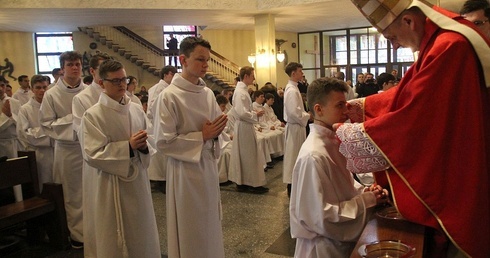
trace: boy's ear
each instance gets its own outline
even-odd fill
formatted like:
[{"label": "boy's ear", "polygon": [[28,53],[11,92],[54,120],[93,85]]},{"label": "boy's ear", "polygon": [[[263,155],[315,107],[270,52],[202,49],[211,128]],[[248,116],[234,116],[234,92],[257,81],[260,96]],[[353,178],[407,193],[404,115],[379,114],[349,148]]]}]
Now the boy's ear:
[{"label": "boy's ear", "polygon": [[317,103],[317,105],[316,103],[313,107],[314,112],[314,116],[320,116],[321,118],[322,114],[322,110],[321,105]]},{"label": "boy's ear", "polygon": [[98,83],[101,87],[101,88],[105,89],[105,87],[103,83],[103,79],[99,79]]}]

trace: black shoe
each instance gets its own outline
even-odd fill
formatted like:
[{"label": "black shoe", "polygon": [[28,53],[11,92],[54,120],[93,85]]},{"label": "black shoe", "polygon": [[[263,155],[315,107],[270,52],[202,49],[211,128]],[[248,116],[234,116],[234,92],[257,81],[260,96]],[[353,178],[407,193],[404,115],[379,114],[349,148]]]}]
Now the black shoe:
[{"label": "black shoe", "polygon": [[233,182],[229,180],[228,181],[220,183],[218,184],[221,186],[227,186],[233,184]]},{"label": "black shoe", "polygon": [[273,158],[277,161],[283,161],[284,156],[283,158],[283,156],[278,156],[280,157]]},{"label": "black shoe", "polygon": [[82,249],[84,248],[84,244],[82,242],[74,241],[76,240],[71,240],[71,245],[73,249]]},{"label": "black shoe", "polygon": [[269,192],[269,188],[263,187],[264,186],[260,186],[258,187],[250,187],[248,190],[249,193],[258,194],[264,194],[268,192]]},{"label": "black shoe", "polygon": [[236,187],[238,192],[248,192],[251,187],[247,185],[238,185],[238,183]]},{"label": "black shoe", "polygon": [[166,181],[162,181],[160,184],[160,189],[163,194],[166,194]]},{"label": "black shoe", "polygon": [[270,163],[267,163],[266,167],[267,169],[271,169],[274,168],[274,163],[272,162],[268,162]]}]

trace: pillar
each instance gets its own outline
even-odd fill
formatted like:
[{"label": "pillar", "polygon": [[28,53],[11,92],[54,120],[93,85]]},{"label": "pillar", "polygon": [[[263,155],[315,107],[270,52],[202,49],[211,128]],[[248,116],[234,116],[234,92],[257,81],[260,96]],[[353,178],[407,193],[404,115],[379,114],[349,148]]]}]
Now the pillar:
[{"label": "pillar", "polygon": [[277,61],[276,57],[275,34],[275,25],[274,16],[271,14],[261,14],[255,16],[255,45],[256,57],[255,68],[256,82],[260,88],[267,82],[271,82],[275,85],[277,81],[276,68]]}]

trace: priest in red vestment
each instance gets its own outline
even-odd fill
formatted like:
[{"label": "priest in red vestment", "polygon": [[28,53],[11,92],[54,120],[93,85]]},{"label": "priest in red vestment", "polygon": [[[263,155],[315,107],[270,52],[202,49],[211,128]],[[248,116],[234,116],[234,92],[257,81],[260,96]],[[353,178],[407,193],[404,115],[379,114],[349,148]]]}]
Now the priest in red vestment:
[{"label": "priest in red vestment", "polygon": [[409,47],[414,51],[419,51],[418,58],[397,86],[385,92],[349,103],[352,124],[338,125],[337,135],[341,142],[340,150],[348,159],[348,169],[355,173],[375,172],[377,183],[390,186],[394,203],[401,214],[408,220],[427,226],[430,242],[425,251],[425,257],[455,257],[459,255],[475,257],[487,257],[490,253],[490,191],[489,187],[490,163],[490,57],[489,42],[478,32],[473,24],[456,15],[441,8],[429,6],[426,2],[415,0],[352,0],[373,25],[391,42],[394,48]]}]

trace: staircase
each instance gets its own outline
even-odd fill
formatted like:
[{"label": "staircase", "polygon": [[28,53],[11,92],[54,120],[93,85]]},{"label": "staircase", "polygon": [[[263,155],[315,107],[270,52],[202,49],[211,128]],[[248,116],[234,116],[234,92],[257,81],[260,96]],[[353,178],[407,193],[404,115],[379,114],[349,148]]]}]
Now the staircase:
[{"label": "staircase", "polygon": [[[80,31],[85,33],[90,37],[111,49],[116,53],[155,76],[159,76],[159,71],[164,65],[165,56],[173,54],[179,54],[174,50],[163,50],[127,28],[123,26],[96,26],[92,27],[78,27]],[[204,79],[208,82],[210,88],[218,90],[230,87],[235,77],[239,75],[239,66],[230,61],[212,50],[211,51],[208,72]]]}]

